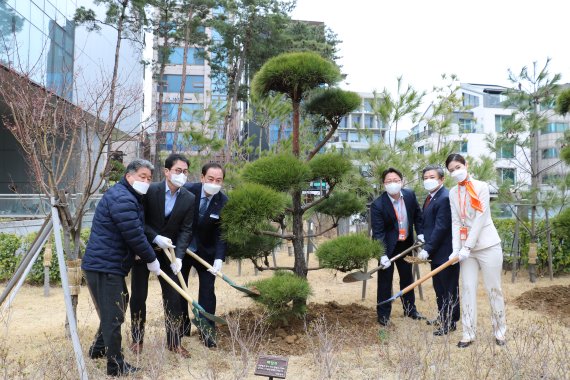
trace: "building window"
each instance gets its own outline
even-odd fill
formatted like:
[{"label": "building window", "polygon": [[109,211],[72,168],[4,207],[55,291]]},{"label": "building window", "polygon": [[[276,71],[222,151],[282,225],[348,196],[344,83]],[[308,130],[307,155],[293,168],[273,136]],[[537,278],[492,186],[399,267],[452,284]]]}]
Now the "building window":
[{"label": "building window", "polygon": [[353,114],[352,117],[352,128],[361,128],[361,115],[357,115]]},{"label": "building window", "polygon": [[504,129],[505,123],[509,122],[512,120],[512,116],[508,115],[495,115],[495,130],[497,133],[501,133]]},{"label": "building window", "polygon": [[514,143],[510,142],[503,142],[501,143],[497,143],[497,149],[496,154],[498,159],[500,158],[507,159],[511,159],[515,157],[515,147]]},{"label": "building window", "polygon": [[460,119],[458,120],[459,128],[459,133],[475,133],[475,120],[471,119]]},{"label": "building window", "polygon": [[498,168],[497,171],[498,179],[499,183],[504,183],[502,182],[508,181],[513,184],[517,183],[516,182],[516,169],[512,168]]},{"label": "building window", "polygon": [[348,140],[348,135],[346,131],[342,131],[344,132],[339,132],[339,135],[340,141],[345,142]]},{"label": "building window", "polygon": [[[181,75],[173,75],[169,74],[163,76],[163,80],[162,89],[159,84],[157,91],[169,92],[173,92],[178,93],[181,87],[182,77]],[[202,93],[204,88],[204,76],[200,75],[187,75],[184,90],[185,93]]]},{"label": "building window", "polygon": [[559,184],[563,177],[559,174],[543,174],[541,179],[541,183],[543,184],[550,185],[554,185]]},{"label": "building window", "polygon": [[556,148],[549,148],[547,149],[543,149],[542,152],[542,159],[547,159],[558,158],[559,156],[559,150]]},{"label": "building window", "polygon": [[465,93],[463,93],[463,106],[466,107],[478,107],[479,105],[479,98],[478,96]]},{"label": "building window", "polygon": [[372,105],[372,103],[373,99],[365,99],[363,102],[364,112],[371,113],[373,112]]},{"label": "building window", "polygon": [[425,147],[423,146],[419,146],[417,149],[418,153],[423,155],[425,152]]},{"label": "building window", "polygon": [[563,133],[570,128],[568,123],[558,122],[551,122],[553,123],[549,123],[541,130],[541,134],[559,133]]},{"label": "building window", "polygon": [[372,115],[364,115],[364,126],[366,129],[370,129],[374,128],[374,116]]},{"label": "building window", "polygon": [[[186,122],[191,122],[195,119],[200,119],[199,112],[203,110],[203,105],[194,103],[187,103],[182,105],[181,121]],[[177,103],[163,103],[163,120],[168,122],[172,122],[176,121],[179,104]]]},{"label": "building window", "polygon": [[467,140],[464,140],[460,141],[455,141],[454,145],[458,148],[454,149],[456,150],[460,153],[467,154],[468,152],[468,142]]},{"label": "building window", "polygon": [[[188,49],[187,64],[190,65],[204,65],[205,60],[204,59],[204,48],[192,48],[194,47]],[[183,65],[183,57],[184,49],[181,47],[173,48],[168,61],[169,64],[178,65]]]},{"label": "building window", "polygon": [[359,139],[358,132],[350,132],[349,135],[349,142],[359,142]]},{"label": "building window", "polygon": [[348,123],[348,119],[347,117],[343,117],[340,121],[338,128],[344,129],[347,128]]}]

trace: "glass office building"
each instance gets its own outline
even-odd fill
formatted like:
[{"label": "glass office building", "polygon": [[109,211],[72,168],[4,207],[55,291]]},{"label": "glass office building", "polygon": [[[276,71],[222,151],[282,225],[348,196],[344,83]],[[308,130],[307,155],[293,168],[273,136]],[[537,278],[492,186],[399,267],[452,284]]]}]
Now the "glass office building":
[{"label": "glass office building", "polygon": [[73,21],[73,15],[77,6],[77,2],[73,0],[0,0],[0,63],[9,68],[29,77],[33,81],[53,91],[64,98],[73,100],[73,83],[74,63],[75,29]]}]

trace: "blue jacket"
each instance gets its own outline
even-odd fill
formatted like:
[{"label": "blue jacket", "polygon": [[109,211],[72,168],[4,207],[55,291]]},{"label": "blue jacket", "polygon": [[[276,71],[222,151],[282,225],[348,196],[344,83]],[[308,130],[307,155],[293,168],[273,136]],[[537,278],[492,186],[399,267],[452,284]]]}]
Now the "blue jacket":
[{"label": "blue jacket", "polygon": [[143,261],[148,263],[155,260],[156,256],[144,233],[144,213],[142,203],[142,198],[123,177],[120,181],[106,192],[98,204],[94,216],[90,236],[82,262],[82,269],[90,271],[121,275],[126,276],[132,267],[135,255],[139,256]]},{"label": "blue jacket", "polygon": [[[399,253],[395,251],[399,233],[398,222],[392,202],[385,191],[371,205],[371,222],[373,239],[377,240],[383,243],[385,250],[384,254],[390,258]],[[408,237],[404,243],[408,247],[412,246],[414,242],[414,226],[417,234],[423,234],[422,219],[422,212],[420,208],[414,192],[406,188],[401,190],[406,208],[408,223]]]},{"label": "blue jacket", "polygon": [[423,211],[423,229],[425,241],[423,249],[427,251],[432,264],[439,265],[445,263],[452,252],[452,224],[451,213],[448,189],[442,186],[436,193],[428,205]]},{"label": "blue jacket", "polygon": [[[196,238],[197,242],[197,254],[201,257],[208,261],[212,261],[216,259],[224,260],[227,249],[227,244],[222,240],[221,233],[221,216],[222,210],[228,199],[226,195],[220,192],[213,196],[209,204],[204,217],[199,221],[199,212],[194,212],[194,220],[192,226],[192,236]],[[183,186],[195,196],[195,203],[194,210],[199,210],[202,187],[202,183],[188,183]]]}]

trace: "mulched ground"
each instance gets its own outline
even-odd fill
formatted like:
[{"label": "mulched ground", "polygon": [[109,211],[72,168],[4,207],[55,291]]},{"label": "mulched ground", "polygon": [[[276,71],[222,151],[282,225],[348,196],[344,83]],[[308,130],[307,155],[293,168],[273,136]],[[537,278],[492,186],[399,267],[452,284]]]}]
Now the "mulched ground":
[{"label": "mulched ground", "polygon": [[[371,345],[378,341],[378,337],[374,334],[367,333],[372,329],[378,329],[376,311],[358,304],[341,305],[333,301],[325,304],[310,303],[307,307],[307,316],[302,319],[292,319],[286,326],[281,323],[265,324],[264,334],[260,338],[262,350],[268,354],[281,355],[302,355],[312,350],[319,344],[318,331],[322,335],[326,332],[330,333],[329,339],[335,339],[336,343],[342,345],[349,344],[353,346],[366,346]],[[227,319],[234,318],[239,318],[239,326],[240,332],[247,336],[247,331],[251,332],[256,323],[263,319],[262,312],[257,309],[248,309],[233,310],[229,315],[223,316]],[[228,326],[220,326],[218,333],[218,345],[221,350],[231,350],[231,343]],[[338,341],[338,337],[342,337],[342,341]]]},{"label": "mulched ground", "polygon": [[522,294],[514,300],[514,304],[520,308],[540,312],[558,320],[563,324],[570,327],[570,286],[566,286],[556,285],[557,286],[541,287],[537,287]]}]

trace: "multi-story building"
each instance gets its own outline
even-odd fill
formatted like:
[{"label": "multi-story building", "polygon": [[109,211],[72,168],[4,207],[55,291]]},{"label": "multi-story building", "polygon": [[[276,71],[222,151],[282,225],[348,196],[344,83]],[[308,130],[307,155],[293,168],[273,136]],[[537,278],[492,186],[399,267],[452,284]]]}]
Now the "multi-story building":
[{"label": "multi-story building", "polygon": [[[517,185],[529,185],[531,180],[530,169],[530,152],[529,148],[511,145],[495,146],[496,149],[491,149],[488,142],[501,135],[503,125],[512,115],[514,110],[510,108],[504,108],[503,103],[507,88],[495,85],[461,83],[459,92],[463,108],[453,113],[451,127],[448,134],[441,135],[430,129],[425,121],[421,122],[412,128],[410,137],[420,153],[427,154],[445,145],[453,144],[457,152],[475,158],[486,156],[494,158],[498,182],[508,180]],[[539,132],[539,155],[538,160],[539,180],[541,184],[548,185],[555,176],[560,176],[564,173],[568,173],[568,168],[559,160],[560,146],[560,139],[568,128],[570,118],[557,115],[552,111],[548,111],[549,122],[546,128]],[[429,118],[432,106],[425,112],[425,116]],[[523,141],[528,138],[528,133],[519,137]]]},{"label": "multi-story building", "polygon": [[369,149],[371,143],[375,143],[386,139],[387,129],[373,112],[372,103],[374,99],[374,95],[370,93],[359,93],[362,99],[361,107],[340,120],[338,129],[333,137],[327,145],[328,148],[334,146],[340,150],[346,146],[356,151]]},{"label": "multi-story building", "polygon": [[[93,99],[97,85],[101,86],[110,81],[115,55],[116,30],[103,26],[100,32],[89,32],[86,27],[76,25],[73,19],[76,9],[81,6],[95,10],[98,15],[104,16],[104,8],[96,5],[93,0],[0,0],[0,69],[12,75],[25,77],[41,91],[46,90],[80,108],[85,110],[88,103],[94,104]],[[6,119],[10,119],[10,110],[0,98],[0,194],[8,194],[16,192],[20,194],[38,193],[27,166],[27,162],[20,151],[19,144],[2,122]],[[123,43],[120,53],[119,72],[119,81],[123,89],[128,86],[130,93],[141,93],[143,76],[140,49],[129,43]],[[118,127],[128,133],[139,130],[142,114],[142,100],[126,111]],[[79,174],[84,163],[83,159],[72,162]],[[117,100],[121,99],[118,91]]]}]

